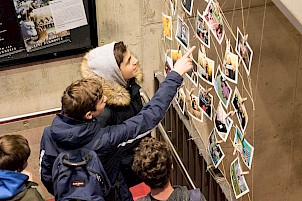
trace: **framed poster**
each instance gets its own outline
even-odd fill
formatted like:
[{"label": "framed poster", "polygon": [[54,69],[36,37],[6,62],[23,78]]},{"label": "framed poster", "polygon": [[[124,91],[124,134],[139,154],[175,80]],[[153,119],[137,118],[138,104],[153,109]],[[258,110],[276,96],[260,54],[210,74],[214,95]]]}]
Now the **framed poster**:
[{"label": "framed poster", "polygon": [[96,19],[95,0],[34,0],[30,1],[24,0],[0,0],[0,67],[9,66],[18,64],[44,60],[83,53],[97,46],[97,26]]}]

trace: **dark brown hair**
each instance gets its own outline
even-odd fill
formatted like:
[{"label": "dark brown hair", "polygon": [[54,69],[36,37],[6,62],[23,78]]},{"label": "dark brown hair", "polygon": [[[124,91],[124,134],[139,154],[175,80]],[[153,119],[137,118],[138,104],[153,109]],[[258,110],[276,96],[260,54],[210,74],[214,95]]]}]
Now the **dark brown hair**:
[{"label": "dark brown hair", "polygon": [[24,170],[25,169],[27,165],[27,161],[30,155],[30,147],[29,147],[27,139],[20,135],[2,135],[4,136],[0,136],[0,169],[5,170],[16,171],[20,172]]},{"label": "dark brown hair", "polygon": [[102,98],[103,90],[101,81],[97,78],[85,78],[87,79],[83,79],[76,81],[66,88],[61,99],[63,113],[69,117],[70,117],[77,120],[85,120],[85,116],[87,112],[92,111],[96,111],[96,106],[100,99]]},{"label": "dark brown hair", "polygon": [[172,169],[172,157],[171,152],[167,144],[158,140],[155,138],[144,138],[140,143],[139,147],[135,149],[135,154],[133,163],[132,168],[137,175],[151,188],[161,188],[165,187],[168,182],[169,182]]},{"label": "dark brown hair", "polygon": [[123,60],[123,56],[124,54],[127,50],[127,48],[123,41],[119,41],[121,42],[115,43],[114,48],[114,55],[117,63],[119,67]]}]

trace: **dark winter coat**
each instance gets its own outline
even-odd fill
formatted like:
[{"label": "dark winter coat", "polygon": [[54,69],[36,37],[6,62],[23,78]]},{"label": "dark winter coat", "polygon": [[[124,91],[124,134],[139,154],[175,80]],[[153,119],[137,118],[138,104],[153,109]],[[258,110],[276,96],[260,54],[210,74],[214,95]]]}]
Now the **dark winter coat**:
[{"label": "dark winter coat", "polygon": [[[120,170],[116,167],[120,160],[120,156],[123,150],[117,147],[122,143],[137,138],[143,137],[151,132],[162,119],[172,100],[182,82],[183,78],[177,73],[173,71],[166,78],[152,99],[142,109],[139,114],[123,122],[122,124],[110,126],[103,128],[100,125],[95,119],[87,122],[76,121],[65,116],[58,114],[55,118],[51,126],[45,129],[41,141],[40,149],[41,180],[51,194],[53,191],[53,187],[51,174],[52,172],[52,165],[55,159],[58,154],[55,147],[54,142],[59,148],[66,149],[76,149],[80,147],[86,147],[93,148],[91,144],[96,144],[95,150],[104,166],[111,182],[114,183],[120,177]],[[128,188],[123,188],[125,195],[129,192]],[[128,194],[131,201],[131,194]]]}]

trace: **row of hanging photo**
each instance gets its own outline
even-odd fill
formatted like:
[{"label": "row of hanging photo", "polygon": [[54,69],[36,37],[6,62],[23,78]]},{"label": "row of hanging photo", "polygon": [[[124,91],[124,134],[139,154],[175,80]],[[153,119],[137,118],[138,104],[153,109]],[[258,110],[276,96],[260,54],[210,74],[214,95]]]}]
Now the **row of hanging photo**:
[{"label": "row of hanging photo", "polygon": [[[175,97],[176,102],[180,110],[185,116],[189,116],[198,122],[204,122],[204,115],[208,120],[213,121],[213,130],[208,134],[207,145],[207,151],[215,168],[218,168],[224,159],[225,155],[220,144],[226,142],[229,138],[234,148],[233,155],[237,154],[237,156],[230,165],[230,178],[236,200],[250,191],[244,176],[245,172],[240,165],[240,156],[245,166],[249,169],[251,169],[254,152],[254,148],[245,138],[249,117],[244,102],[248,99],[241,96],[240,92],[237,86],[240,63],[244,68],[249,79],[253,55],[253,51],[247,40],[247,35],[243,35],[237,26],[237,35],[235,39],[235,51],[233,51],[230,41],[225,34],[225,27],[223,21],[221,8],[216,0],[208,0],[206,8],[202,13],[197,9],[195,14],[195,26],[191,26],[192,34],[200,43],[200,48],[198,51],[196,60],[192,55],[193,69],[186,74],[188,82],[181,87]],[[178,48],[174,49],[170,47],[165,52],[165,64],[164,73],[165,77],[172,70],[175,63],[182,55],[181,46],[187,51],[190,46],[190,42],[194,43],[190,38],[190,29],[184,19],[176,12],[177,1],[170,0],[172,17],[163,13],[162,16],[164,38],[168,39],[164,43],[172,42],[174,38],[178,44]],[[221,45],[225,38],[226,46],[223,59],[217,64],[214,60],[207,56],[206,48],[211,48],[211,35]],[[184,11],[191,17],[193,13],[193,0],[182,0],[181,4]],[[172,37],[172,18],[176,17],[176,26],[175,37]],[[218,105],[214,107],[214,98],[218,97]],[[237,117],[237,122],[232,119],[235,113]],[[234,136],[231,140],[230,133]],[[219,57],[216,47],[217,57]],[[191,19],[188,19],[189,24]]]}]

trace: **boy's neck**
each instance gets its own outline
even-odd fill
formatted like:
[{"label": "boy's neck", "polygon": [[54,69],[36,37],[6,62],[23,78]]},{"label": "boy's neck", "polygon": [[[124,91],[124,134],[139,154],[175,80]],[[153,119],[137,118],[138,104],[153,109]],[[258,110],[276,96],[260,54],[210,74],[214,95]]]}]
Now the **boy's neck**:
[{"label": "boy's neck", "polygon": [[151,189],[151,193],[152,197],[158,200],[167,200],[170,196],[174,190],[170,182],[170,180],[165,187],[161,188],[157,188]]}]

